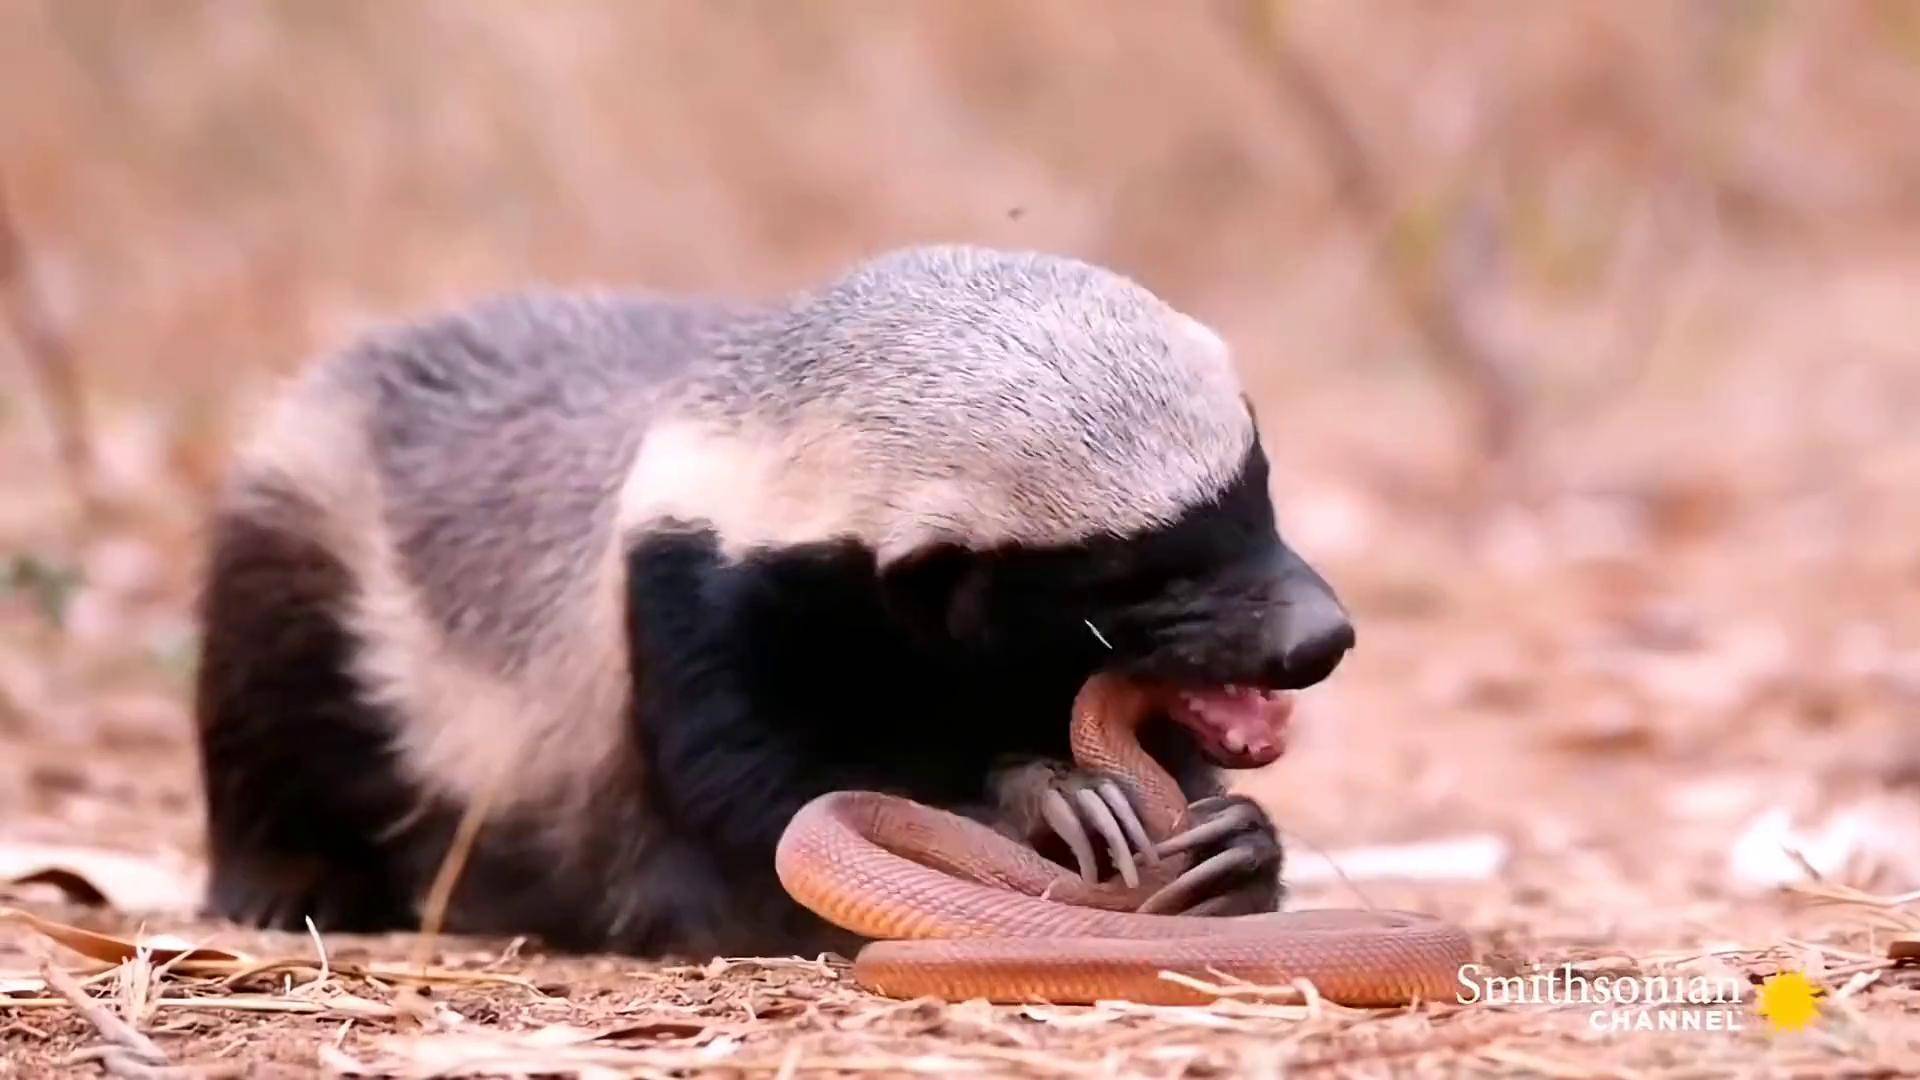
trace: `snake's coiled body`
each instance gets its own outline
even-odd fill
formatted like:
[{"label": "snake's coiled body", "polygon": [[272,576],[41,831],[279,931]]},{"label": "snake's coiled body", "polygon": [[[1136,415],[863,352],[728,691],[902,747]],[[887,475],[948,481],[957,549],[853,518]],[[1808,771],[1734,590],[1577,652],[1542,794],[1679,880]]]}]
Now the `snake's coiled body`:
[{"label": "snake's coiled body", "polygon": [[[817,798],[797,814],[777,846],[776,867],[781,883],[796,900],[826,920],[875,941],[857,956],[853,975],[863,987],[889,996],[1079,1003],[1116,998],[1163,1005],[1199,1003],[1213,995],[1159,976],[1165,970],[1212,982],[1236,980],[1271,986],[1305,978],[1327,999],[1354,1006],[1385,1006],[1450,997],[1461,965],[1473,959],[1465,931],[1426,916],[1398,912],[1310,911],[1218,918],[1108,911],[1119,895],[1109,886],[1087,887],[1032,850],[974,821],[900,798],[868,792],[836,792]],[[1120,777],[1149,831],[1163,838],[1177,826],[1186,802],[1171,777],[1139,747],[1132,731],[1146,710],[1141,696],[1126,683],[1103,675],[1091,680],[1074,707],[1073,748],[1078,764]]]}]

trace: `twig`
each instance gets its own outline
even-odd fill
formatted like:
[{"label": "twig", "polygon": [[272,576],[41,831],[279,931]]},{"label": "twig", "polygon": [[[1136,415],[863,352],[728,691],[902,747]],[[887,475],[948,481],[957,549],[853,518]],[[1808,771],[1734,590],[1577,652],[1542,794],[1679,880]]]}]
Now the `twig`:
[{"label": "twig", "polygon": [[1795,893],[1817,902],[1852,904],[1881,908],[1899,908],[1920,902],[1920,889],[1899,894],[1877,895],[1847,886],[1823,881],[1808,883],[1789,883],[1783,887],[1787,892]]},{"label": "twig", "polygon": [[505,778],[509,758],[503,756],[486,786],[465,809],[423,902],[420,934],[415,943],[413,955],[414,966],[424,971],[435,941],[442,929],[452,896],[491,808],[492,803]]},{"label": "twig", "polygon": [[1532,1075],[1560,1078],[1585,1078],[1597,1076],[1623,1076],[1636,1075],[1623,1070],[1615,1071],[1607,1070],[1597,1071],[1590,1062],[1575,1063],[1546,1058],[1538,1054],[1525,1052],[1516,1048],[1495,1046],[1480,1050],[1480,1056],[1496,1063],[1517,1067]]},{"label": "twig", "polygon": [[110,1075],[126,1080],[214,1080],[218,1078],[246,1076],[246,1066],[239,1063],[224,1063],[212,1066],[196,1065],[149,1065],[126,1049],[109,1046],[84,1048],[67,1057],[63,1063],[71,1065],[86,1061],[97,1061]]},{"label": "twig", "polygon": [[[384,982],[478,986],[495,985],[513,986],[543,997],[536,983],[524,977],[506,973],[477,971],[458,971],[434,967],[423,967],[410,963],[334,963],[329,967],[333,976],[364,978]],[[217,985],[231,986],[260,975],[281,971],[296,973],[318,972],[313,962],[304,958],[278,958],[243,965],[207,965],[196,973],[217,978]]]},{"label": "twig", "polygon": [[[65,998],[98,1033],[111,1044],[123,1048],[137,1064],[150,1067],[167,1066],[168,1058],[158,1045],[122,1018],[91,997],[69,974],[55,965],[49,964],[42,967],[43,977],[49,986]],[[129,1075],[113,1067],[117,1055],[102,1058],[102,1063],[117,1075]]]},{"label": "twig", "polygon": [[[389,1018],[393,1010],[378,1002],[366,1003],[348,996],[319,1000],[241,994],[237,995],[188,997],[181,996],[156,998],[152,1003],[154,1009],[221,1011],[256,1013],[325,1014],[357,1019],[368,1017]],[[72,999],[0,997],[0,1011],[50,1009],[70,1004]]]},{"label": "twig", "polygon": [[[465,808],[429,888],[423,904],[420,931],[414,942],[411,959],[416,974],[424,975],[451,903],[453,894],[496,798],[504,785],[513,757],[505,754],[496,763],[491,776],[477,797]],[[433,1020],[435,1010],[422,994],[411,985],[400,985],[394,997],[394,1006],[403,1015],[423,1023]]]},{"label": "twig", "polygon": [[[1471,404],[1476,454],[1510,483],[1517,468],[1526,402],[1514,373],[1515,365],[1483,334],[1466,309],[1470,284],[1442,254],[1418,259],[1384,259],[1392,295],[1434,362]],[[1286,41],[1274,4],[1253,0],[1242,9],[1239,35],[1272,78],[1278,91],[1299,110],[1332,175],[1337,199],[1355,221],[1371,235],[1387,233],[1396,212],[1395,201],[1356,124],[1310,61]],[[1446,252],[1450,243],[1434,245],[1435,252]],[[1449,233],[1463,234],[1456,224]]]},{"label": "twig", "polygon": [[1853,963],[1870,962],[1874,963],[1881,962],[1884,958],[1789,936],[1782,936],[1780,940],[1782,944],[1819,953],[1824,957]]},{"label": "twig", "polygon": [[0,188],[0,303],[26,357],[39,390],[44,397],[60,460],[84,514],[91,516],[95,506],[91,448],[84,401],[76,360],[65,337],[61,334],[28,265],[25,246],[6,201],[4,188]]},{"label": "twig", "polygon": [[317,927],[310,915],[304,920],[313,942],[318,958],[319,971],[316,977],[302,988],[323,986],[331,977],[331,971],[325,946]]}]

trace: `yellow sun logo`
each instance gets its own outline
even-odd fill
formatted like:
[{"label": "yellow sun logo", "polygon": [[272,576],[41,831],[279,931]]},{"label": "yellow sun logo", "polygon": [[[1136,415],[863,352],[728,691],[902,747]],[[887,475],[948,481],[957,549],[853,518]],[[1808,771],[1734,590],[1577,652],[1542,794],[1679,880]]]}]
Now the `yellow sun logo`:
[{"label": "yellow sun logo", "polygon": [[1817,1017],[1819,1009],[1817,998],[1824,990],[1812,983],[1802,972],[1790,971],[1777,974],[1765,979],[1758,993],[1758,1011],[1776,1031],[1802,1031]]}]

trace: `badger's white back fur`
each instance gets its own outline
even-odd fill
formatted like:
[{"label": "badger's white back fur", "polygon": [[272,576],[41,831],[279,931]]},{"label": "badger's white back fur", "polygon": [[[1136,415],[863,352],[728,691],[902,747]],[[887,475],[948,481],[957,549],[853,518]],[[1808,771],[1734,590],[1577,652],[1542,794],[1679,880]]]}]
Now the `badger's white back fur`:
[{"label": "badger's white back fur", "polygon": [[1162,525],[1223,489],[1241,466],[1255,438],[1226,349],[1217,336],[1120,276],[1071,260],[958,247],[907,250],[868,262],[828,288],[759,310],[639,298],[530,296],[488,303],[462,316],[382,333],[323,364],[299,383],[242,459],[232,505],[265,488],[293,491],[318,514],[296,525],[339,558],[357,583],[347,621],[361,641],[354,669],[373,699],[393,706],[397,758],[425,790],[468,802],[493,788],[496,801],[563,808],[628,739],[631,685],[623,623],[625,545],[633,535],[683,524],[712,528],[728,555],[813,541],[857,540],[886,561],[927,545],[1050,545]]},{"label": "badger's white back fur", "polygon": [[1226,347],[1211,331],[1117,274],[1071,260],[963,247],[910,249],[872,260],[825,290],[803,296],[704,357],[683,390],[675,422],[648,436],[622,498],[623,527],[643,527],[663,519],[710,520],[735,550],[801,540],[856,539],[888,558],[940,541],[977,549],[1007,544],[1051,545],[1164,524],[1229,483],[1255,437]]}]

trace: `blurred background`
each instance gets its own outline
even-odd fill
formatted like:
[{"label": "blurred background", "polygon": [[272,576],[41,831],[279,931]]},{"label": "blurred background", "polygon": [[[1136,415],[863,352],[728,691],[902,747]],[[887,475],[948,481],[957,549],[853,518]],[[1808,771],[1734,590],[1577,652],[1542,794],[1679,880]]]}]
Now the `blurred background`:
[{"label": "blurred background", "polygon": [[1307,695],[1300,742],[1286,761],[1246,781],[1297,835],[1303,895],[1315,895],[1307,847],[1445,840],[1436,874],[1465,884],[1417,901],[1521,940],[1575,932],[1671,942],[1773,915],[1765,889],[1803,872],[1782,847],[1849,881],[1904,889],[1920,884],[1920,723],[1920,6],[1908,3],[951,3],[168,3],[7,0],[0,11],[0,840],[161,852],[191,867],[200,841],[187,714],[197,527],[230,445],[278,378],[366,325],[534,282],[763,294],[814,284],[859,256],[912,241],[961,240],[1063,252],[1122,269],[1233,341],[1274,457],[1282,528],[1355,609],[1361,647],[1330,685]]}]

